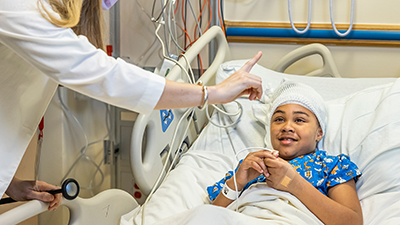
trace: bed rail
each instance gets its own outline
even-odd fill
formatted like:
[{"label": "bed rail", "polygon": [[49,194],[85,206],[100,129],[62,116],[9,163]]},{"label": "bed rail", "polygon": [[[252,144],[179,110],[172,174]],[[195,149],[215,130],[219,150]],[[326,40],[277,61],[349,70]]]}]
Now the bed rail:
[{"label": "bed rail", "polygon": [[308,56],[315,55],[315,54],[320,55],[323,61],[323,65],[322,68],[315,70],[305,75],[308,76],[329,76],[339,78],[341,77],[336,67],[336,65],[330,52],[328,48],[321,44],[316,43],[314,44],[307,45],[296,49],[286,55],[275,64],[271,69],[278,72],[284,72],[291,65],[297,61]]},{"label": "bed rail", "polygon": [[[138,204],[130,194],[122,190],[116,189],[109,189],[102,192],[91,198],[86,199],[78,197],[73,200],[62,199],[62,205],[65,205],[70,210],[70,216],[69,225],[95,224],[98,225],[115,225],[119,224],[121,216],[129,212],[138,206]],[[44,203],[38,200],[33,200],[8,211],[0,215],[0,224],[5,225],[10,225],[17,224],[31,217],[39,214],[48,210],[48,203]]]},{"label": "bed rail", "polygon": [[[145,195],[149,194],[162,170],[163,163],[169,163],[171,159],[164,158],[170,150],[173,158],[177,150],[181,148],[183,143],[175,142],[174,146],[170,146],[172,137],[179,120],[182,116],[185,109],[178,109],[176,110],[154,110],[150,115],[140,114],[134,124],[131,141],[131,153],[130,157],[133,176],[140,189]],[[185,55],[189,62],[195,59],[198,54],[214,39],[218,46],[216,55],[214,60],[207,70],[199,79],[206,85],[211,85],[215,84],[215,75],[220,65],[224,62],[230,59],[230,51],[224,35],[222,31],[219,27],[214,26],[202,35],[188,50]],[[185,141],[187,148],[194,141],[202,128],[207,123],[205,112],[196,109],[194,122]],[[187,81],[186,77],[183,75],[183,71],[179,66],[175,66],[168,75],[167,79],[177,81],[182,80]],[[186,118],[178,130],[178,137],[182,137],[185,129],[189,122]],[[182,57],[178,62],[185,68],[187,68],[186,60]]]}]

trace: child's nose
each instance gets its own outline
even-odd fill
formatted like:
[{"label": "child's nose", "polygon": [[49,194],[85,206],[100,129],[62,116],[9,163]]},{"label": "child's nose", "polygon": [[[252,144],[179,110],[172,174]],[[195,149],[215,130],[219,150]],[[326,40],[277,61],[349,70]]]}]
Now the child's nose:
[{"label": "child's nose", "polygon": [[294,133],[295,131],[293,127],[291,122],[290,121],[286,121],[283,125],[282,128],[282,132],[292,132]]}]

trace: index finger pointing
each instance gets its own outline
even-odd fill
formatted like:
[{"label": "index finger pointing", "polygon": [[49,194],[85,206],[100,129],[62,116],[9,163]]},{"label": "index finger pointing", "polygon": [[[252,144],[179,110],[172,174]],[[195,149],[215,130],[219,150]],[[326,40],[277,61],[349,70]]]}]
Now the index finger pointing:
[{"label": "index finger pointing", "polygon": [[262,55],[262,53],[260,50],[254,57],[247,62],[246,63],[241,69],[242,70],[244,70],[246,72],[250,72],[250,71],[254,65],[258,62]]}]

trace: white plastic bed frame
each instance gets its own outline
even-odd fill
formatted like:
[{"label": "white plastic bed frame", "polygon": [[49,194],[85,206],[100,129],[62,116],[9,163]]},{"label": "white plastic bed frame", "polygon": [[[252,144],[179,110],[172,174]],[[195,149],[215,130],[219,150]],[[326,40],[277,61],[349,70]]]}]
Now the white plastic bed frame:
[{"label": "white plastic bed frame", "polygon": [[[136,182],[144,194],[149,194],[163,166],[161,155],[168,149],[174,151],[171,157],[174,157],[174,153],[179,149],[182,143],[176,143],[173,147],[169,146],[173,134],[178,121],[185,109],[171,110],[175,118],[169,126],[167,130],[163,133],[161,125],[162,121],[161,115],[159,110],[154,110],[152,114],[148,115],[139,114],[132,132],[131,149],[131,163],[133,175]],[[70,211],[70,225],[89,224],[103,225],[118,224],[121,216],[129,212],[139,205],[130,194],[124,191],[117,189],[111,189],[102,192],[92,198],[86,199],[78,197],[71,201],[63,199],[62,204],[66,206]],[[212,27],[199,39],[197,40],[185,54],[189,62],[195,59],[199,52],[209,44],[212,40],[216,41],[218,48],[214,61],[206,71],[200,78],[204,85],[211,85],[215,84],[215,76],[220,65],[225,62],[231,59],[230,51],[225,37],[222,31],[219,27]],[[282,73],[293,63],[305,57],[316,54],[321,56],[323,60],[323,64],[322,68],[305,75],[308,76],[325,76],[340,77],[329,51],[326,47],[320,44],[313,44],[301,47],[293,51],[280,60],[272,69]],[[0,224],[16,224],[43,212],[47,211],[48,204],[35,200],[33,200],[0,215]],[[189,143],[193,143],[202,129],[207,123],[205,112],[196,109],[194,125],[191,126],[187,136]],[[188,82],[180,67],[175,66],[168,75],[166,79]],[[186,68],[186,61],[182,58],[178,61]],[[183,132],[182,128],[180,128],[177,137],[181,137]],[[186,127],[188,121],[184,121],[180,127]]]},{"label": "white plastic bed frame", "polygon": [[[67,200],[63,198],[62,204],[68,208],[70,212],[69,225],[86,225],[90,224],[103,225],[119,224],[120,218],[123,214],[127,213],[139,205],[134,198],[128,193],[122,190],[116,189],[110,189],[100,193],[94,197],[86,199],[78,197],[73,200]],[[0,225],[12,225],[17,224],[25,220],[48,210],[48,204],[37,200],[33,200],[8,211],[0,215]]]}]

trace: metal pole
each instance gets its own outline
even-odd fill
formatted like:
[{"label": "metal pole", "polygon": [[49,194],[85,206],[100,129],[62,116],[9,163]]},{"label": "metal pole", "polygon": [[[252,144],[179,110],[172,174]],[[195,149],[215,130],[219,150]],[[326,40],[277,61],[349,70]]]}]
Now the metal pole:
[{"label": "metal pole", "polygon": [[[211,1],[210,1],[212,12],[211,26],[218,25],[219,25],[218,16],[218,1],[220,0],[213,0]],[[215,40],[212,40],[209,45],[209,65],[211,65],[215,57],[215,55],[217,51],[217,44]]]},{"label": "metal pole", "polygon": [[121,52],[120,51],[120,6],[120,2],[117,2],[110,10],[110,42],[113,47],[113,55],[111,55],[115,58],[120,57]]},{"label": "metal pole", "polygon": [[[120,51],[121,48],[120,43],[120,6],[120,2],[117,2],[110,10],[109,20],[110,28],[110,43],[113,47],[113,51],[112,56],[116,58],[120,57],[121,52]],[[110,106],[110,121],[110,137],[111,143],[109,147],[110,153],[109,157],[111,162],[110,168],[112,176],[110,176],[111,182],[111,188],[117,188],[117,179],[116,181],[117,173],[114,151],[114,147],[116,143],[116,125],[115,127],[117,116],[117,110],[115,106]]]}]

